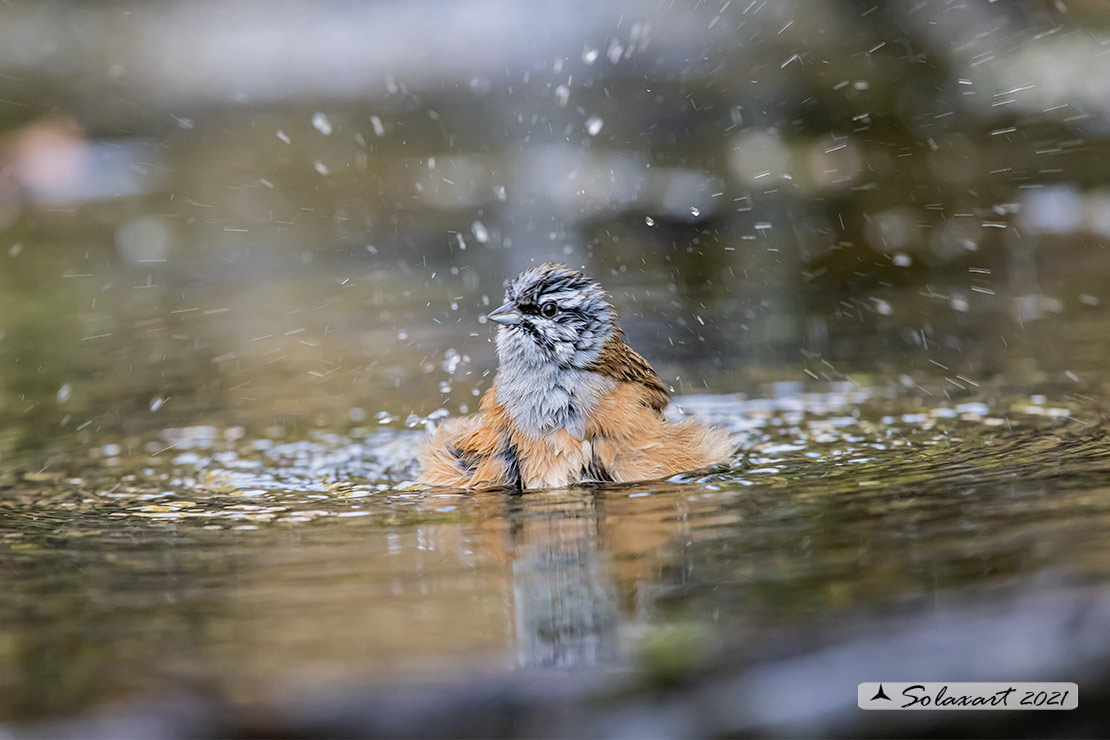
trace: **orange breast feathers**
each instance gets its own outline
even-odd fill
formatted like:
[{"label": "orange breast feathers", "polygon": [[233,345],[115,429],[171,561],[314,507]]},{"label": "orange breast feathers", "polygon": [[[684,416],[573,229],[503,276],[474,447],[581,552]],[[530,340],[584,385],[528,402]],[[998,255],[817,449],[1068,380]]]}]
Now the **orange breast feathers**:
[{"label": "orange breast feathers", "polygon": [[580,440],[562,428],[536,438],[519,431],[492,388],[483,396],[481,413],[449,421],[438,427],[423,445],[419,457],[425,468],[419,481],[432,485],[476,489],[515,487],[528,489],[560,487],[591,481],[627,482],[657,479],[708,466],[725,460],[733,448],[727,434],[694,421],[668,422],[660,415],[660,397],[666,398],[662,386],[631,382],[616,382],[612,391],[604,395],[586,421],[584,439]]}]

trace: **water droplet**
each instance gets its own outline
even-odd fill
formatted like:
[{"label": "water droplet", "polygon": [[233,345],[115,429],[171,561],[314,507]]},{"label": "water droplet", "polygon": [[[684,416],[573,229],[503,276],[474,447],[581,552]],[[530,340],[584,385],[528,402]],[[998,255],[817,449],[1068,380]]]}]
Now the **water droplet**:
[{"label": "water droplet", "polygon": [[326,114],[322,112],[316,112],[312,118],[312,124],[322,135],[327,136],[332,135],[333,129],[331,122]]},{"label": "water droplet", "polygon": [[597,59],[600,53],[599,49],[593,49],[585,48],[580,59],[588,65],[592,65]]},{"label": "water droplet", "polygon": [[690,207],[690,213],[692,216],[697,217],[701,215],[701,210],[697,207]]},{"label": "water droplet", "polygon": [[610,43],[607,53],[608,58],[612,64],[616,64],[620,61],[621,57],[625,50],[625,48],[614,38]]},{"label": "water droplet", "polygon": [[385,128],[383,123],[379,117],[373,114],[370,119],[375,135],[382,137],[385,133]]},{"label": "water droplet", "polygon": [[472,232],[477,240],[481,243],[487,243],[489,239],[489,235],[488,231],[482,222],[476,219],[472,225]]},{"label": "water droplet", "polygon": [[317,172],[321,175],[327,176],[331,173],[329,169],[321,160],[316,160],[314,163],[314,167]]},{"label": "water droplet", "polygon": [[597,116],[591,116],[586,123],[587,131],[590,136],[595,136],[601,131],[604,124],[603,120]]},{"label": "water droplet", "polygon": [[442,369],[450,375],[453,375],[457,369],[459,365],[463,360],[463,356],[453,348],[449,348],[445,353],[445,358],[442,364]]},{"label": "water droplet", "polygon": [[286,144],[291,144],[291,139],[283,131],[279,130],[276,133],[277,138]]},{"label": "water droplet", "polygon": [[469,87],[472,93],[480,97],[485,96],[491,90],[491,82],[486,76],[478,76],[473,78],[469,82]]},{"label": "water droplet", "polygon": [[555,91],[556,100],[560,108],[561,107],[565,107],[569,100],[570,90],[567,85],[559,85]]},{"label": "water droplet", "polygon": [[645,224],[650,227],[654,226],[655,224],[655,220],[650,216],[645,216]]}]

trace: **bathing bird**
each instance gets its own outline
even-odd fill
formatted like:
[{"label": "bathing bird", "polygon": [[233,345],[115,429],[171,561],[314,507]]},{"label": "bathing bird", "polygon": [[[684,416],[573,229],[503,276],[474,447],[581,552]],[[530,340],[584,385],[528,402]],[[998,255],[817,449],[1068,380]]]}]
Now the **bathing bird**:
[{"label": "bathing bird", "polygon": [[499,365],[493,383],[481,399],[480,413],[446,421],[429,434],[420,451],[423,484],[470,489],[537,489],[562,487],[582,483],[647,481],[703,468],[726,460],[734,448],[727,433],[694,420],[670,421],[662,415],[670,395],[649,363],[627,344],[608,295],[595,280],[562,264],[548,263],[527,269],[508,284],[503,304],[487,316],[498,325],[496,343]]}]

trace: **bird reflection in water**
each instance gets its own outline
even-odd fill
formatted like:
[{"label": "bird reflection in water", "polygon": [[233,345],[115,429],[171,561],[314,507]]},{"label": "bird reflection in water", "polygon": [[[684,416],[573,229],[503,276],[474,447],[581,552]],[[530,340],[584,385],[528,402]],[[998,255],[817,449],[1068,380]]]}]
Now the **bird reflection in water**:
[{"label": "bird reflection in water", "polygon": [[582,487],[510,496],[494,492],[476,494],[482,508],[500,508],[503,516],[482,517],[480,538],[488,554],[506,563],[510,580],[504,597],[511,603],[517,665],[524,668],[571,668],[615,661],[628,653],[621,641],[629,638],[628,625],[642,619],[651,596],[659,592],[659,577],[676,543],[685,539],[685,499],[681,496],[661,496],[662,508],[643,498],[628,498],[640,489],[608,490]]}]

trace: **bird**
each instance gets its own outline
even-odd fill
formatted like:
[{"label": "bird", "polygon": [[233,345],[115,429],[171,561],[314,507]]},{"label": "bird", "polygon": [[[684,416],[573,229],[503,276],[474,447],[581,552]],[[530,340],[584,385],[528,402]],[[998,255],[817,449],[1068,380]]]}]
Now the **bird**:
[{"label": "bird", "polygon": [[726,460],[735,449],[727,432],[691,419],[671,422],[662,414],[671,396],[649,363],[627,344],[609,297],[597,281],[562,264],[547,263],[525,270],[507,285],[504,304],[487,315],[497,325],[496,344],[499,365],[491,387],[483,395],[478,413],[445,421],[428,435],[417,454],[424,470],[417,481],[426,485],[479,490],[503,489],[534,490],[594,483],[624,483],[655,480],[708,467]]}]

